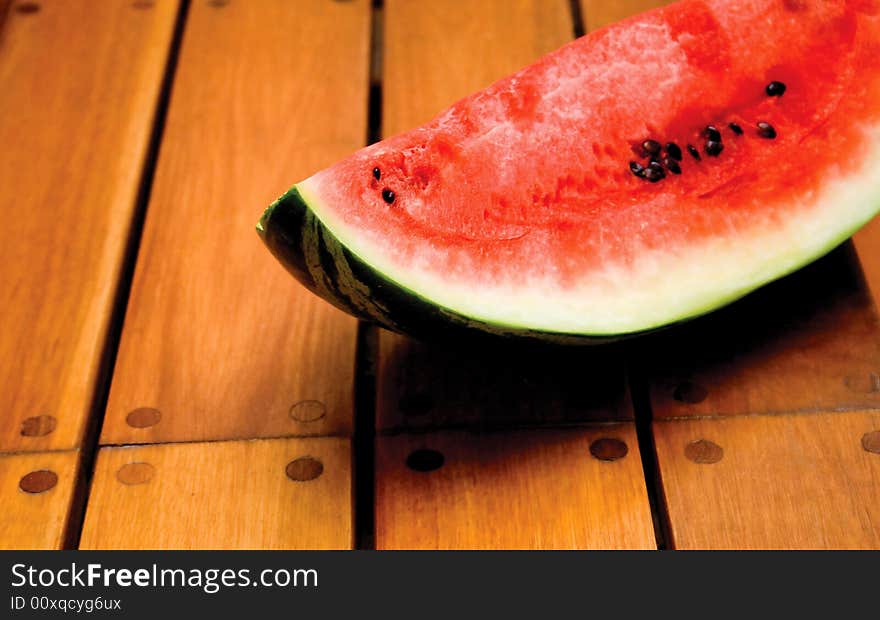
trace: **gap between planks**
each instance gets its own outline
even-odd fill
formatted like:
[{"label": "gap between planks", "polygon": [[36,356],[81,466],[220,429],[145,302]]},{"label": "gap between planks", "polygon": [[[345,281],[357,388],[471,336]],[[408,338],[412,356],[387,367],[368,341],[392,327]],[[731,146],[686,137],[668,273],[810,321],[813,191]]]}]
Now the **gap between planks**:
[{"label": "gap between planks", "polygon": [[[376,377],[379,330],[374,325],[359,320],[358,324],[355,371],[354,421],[352,439],[352,496],[354,548],[362,550],[375,549],[375,505]],[[384,30],[384,0],[372,0],[370,17],[369,82],[366,144],[372,144],[382,139],[382,89]]]},{"label": "gap between planks", "polygon": [[77,549],[89,499],[94,467],[100,445],[100,437],[116,358],[118,351],[136,263],[166,119],[170,96],[178,61],[181,43],[191,0],[180,0],[152,124],[152,130],[142,171],[127,244],[120,272],[120,278],[112,308],[107,335],[101,355],[99,376],[82,441],[78,466],[77,488],[70,509],[67,527],[64,537],[64,549]]}]

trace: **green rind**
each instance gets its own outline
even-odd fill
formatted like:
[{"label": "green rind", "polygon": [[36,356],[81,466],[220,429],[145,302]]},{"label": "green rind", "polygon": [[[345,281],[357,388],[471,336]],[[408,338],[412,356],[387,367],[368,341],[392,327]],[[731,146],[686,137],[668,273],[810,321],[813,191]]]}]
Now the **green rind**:
[{"label": "green rind", "polygon": [[266,209],[257,226],[257,230],[273,254],[291,274],[310,290],[335,306],[359,318],[376,323],[390,330],[428,340],[462,336],[489,335],[512,339],[558,344],[598,344],[656,331],[698,317],[746,296],[771,281],[784,277],[832,250],[846,240],[866,222],[859,221],[834,238],[818,252],[779,272],[775,277],[756,283],[723,299],[718,299],[708,307],[698,309],[668,324],[623,334],[574,334],[534,330],[482,321],[441,307],[393,281],[348,250],[314,213],[295,185]]},{"label": "green rind", "polygon": [[489,322],[464,315],[438,305],[401,285],[366,262],[347,248],[318,217],[295,185],[266,209],[257,226],[257,230],[275,257],[307,288],[335,306],[359,318],[376,323],[391,330],[427,340],[460,336],[489,335],[513,339],[559,344],[598,344],[651,332],[699,317],[746,296],[770,282],[786,276],[827,253],[847,239],[867,221],[857,221],[834,237],[817,252],[804,255],[782,268],[770,278],[762,279],[713,302],[663,325],[645,325],[644,330],[618,334],[577,334],[545,331]]},{"label": "green rind", "polygon": [[390,330],[428,340],[441,338],[489,334],[500,337],[563,344],[593,344],[617,340],[614,336],[597,336],[548,332],[499,325],[474,319],[441,307],[401,286],[363,261],[343,245],[314,213],[295,185],[266,209],[256,229],[272,253],[292,275],[311,291],[337,307],[359,318],[376,323]]}]

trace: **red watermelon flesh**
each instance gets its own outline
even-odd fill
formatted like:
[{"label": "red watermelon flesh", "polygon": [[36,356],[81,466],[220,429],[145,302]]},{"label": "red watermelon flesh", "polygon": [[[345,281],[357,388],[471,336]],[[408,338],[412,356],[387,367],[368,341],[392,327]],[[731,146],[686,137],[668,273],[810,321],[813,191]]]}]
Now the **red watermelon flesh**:
[{"label": "red watermelon flesh", "polygon": [[[516,73],[455,104],[427,124],[368,147],[305,180],[269,208],[258,227],[273,250],[302,281],[339,306],[401,331],[412,331],[411,323],[456,323],[489,331],[585,335],[615,335],[647,330],[707,312],[797,268],[832,249],[880,210],[880,0],[685,0],[604,28],[565,46]],[[666,176],[654,183],[630,169],[649,164],[645,140],[678,145],[682,161],[664,162],[676,149],[662,151],[657,158]],[[712,156],[706,126],[717,128],[724,150]],[[281,216],[282,209],[303,209],[304,217]]]}]

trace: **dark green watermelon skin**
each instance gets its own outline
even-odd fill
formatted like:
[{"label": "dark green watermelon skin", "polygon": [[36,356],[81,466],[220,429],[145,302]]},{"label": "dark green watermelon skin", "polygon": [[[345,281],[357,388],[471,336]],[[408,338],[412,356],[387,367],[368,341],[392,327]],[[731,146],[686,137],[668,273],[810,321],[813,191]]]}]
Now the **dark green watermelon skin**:
[{"label": "dark green watermelon skin", "polygon": [[563,344],[597,344],[618,338],[555,333],[521,329],[478,321],[440,307],[393,282],[349,251],[320,221],[294,186],[265,210],[257,229],[272,253],[292,275],[311,291],[345,312],[393,331],[425,340],[469,338],[491,336],[505,339],[524,340]]}]

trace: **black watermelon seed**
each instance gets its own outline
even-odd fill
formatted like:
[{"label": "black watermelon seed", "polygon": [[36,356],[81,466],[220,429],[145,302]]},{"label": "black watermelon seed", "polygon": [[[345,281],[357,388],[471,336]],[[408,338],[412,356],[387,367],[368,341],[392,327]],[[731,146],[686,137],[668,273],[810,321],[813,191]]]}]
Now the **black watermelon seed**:
[{"label": "black watermelon seed", "polygon": [[395,199],[395,193],[391,190],[385,187],[382,191],[382,197],[385,202],[389,204],[393,203]]},{"label": "black watermelon seed", "polygon": [[373,176],[376,180],[380,180],[381,174],[380,170],[378,167],[374,167],[372,171]]},{"label": "black watermelon seed", "polygon": [[634,175],[640,177],[644,176],[644,167],[636,161],[631,161],[629,164],[629,168]]},{"label": "black watermelon seed", "polygon": [[642,144],[643,149],[650,155],[656,155],[660,153],[662,147],[660,143],[654,140],[645,140]]},{"label": "black watermelon seed", "polygon": [[666,177],[666,173],[661,164],[656,162],[652,162],[645,170],[644,174],[644,178],[653,183],[657,182],[662,179]]},{"label": "black watermelon seed", "polygon": [[723,151],[724,147],[722,143],[718,141],[708,140],[705,145],[705,152],[711,156],[716,157]]},{"label": "black watermelon seed", "polygon": [[701,157],[698,150],[692,145],[688,143],[687,148],[688,152],[698,161],[700,161]]},{"label": "black watermelon seed", "polygon": [[777,81],[772,81],[766,86],[765,91],[767,95],[773,97],[777,97],[781,96],[785,93],[786,89],[786,85],[784,83]]},{"label": "black watermelon seed", "polygon": [[758,133],[760,136],[769,139],[773,139],[777,137],[776,130],[768,123],[762,121],[757,123]]},{"label": "black watermelon seed", "polygon": [[675,160],[670,157],[665,158],[663,163],[668,170],[674,174],[681,174],[681,169],[679,163]]},{"label": "black watermelon seed", "polygon": [[731,122],[730,124],[729,122],[729,127],[734,133],[738,135],[742,135],[744,132],[742,128],[738,124]]},{"label": "black watermelon seed", "polygon": [[709,125],[704,129],[704,134],[710,141],[717,142],[721,142],[722,138],[719,130],[715,126]]},{"label": "black watermelon seed", "polygon": [[666,152],[669,157],[675,160],[681,161],[682,157],[682,152],[679,146],[676,143],[670,142],[666,144]]}]

